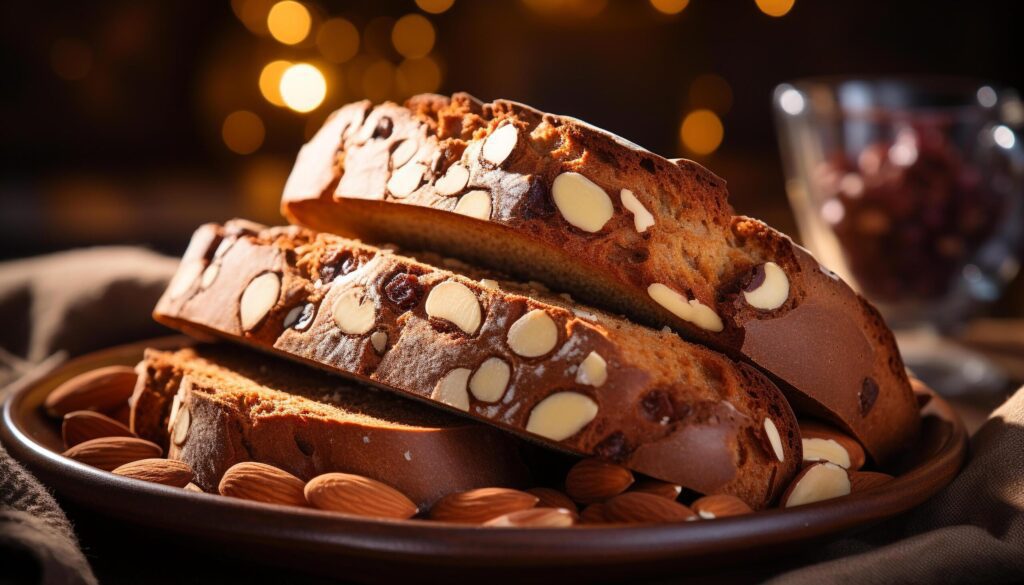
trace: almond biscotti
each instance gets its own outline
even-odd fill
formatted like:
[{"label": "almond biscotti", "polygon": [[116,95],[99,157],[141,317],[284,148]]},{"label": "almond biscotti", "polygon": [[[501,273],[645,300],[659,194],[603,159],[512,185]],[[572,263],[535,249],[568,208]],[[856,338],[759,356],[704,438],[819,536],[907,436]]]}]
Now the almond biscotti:
[{"label": "almond biscotti", "polygon": [[503,99],[486,105],[463,93],[450,98],[431,95],[413,97],[404,108],[390,102],[373,108],[368,102],[353,103],[336,112],[300,154],[285,190],[282,210],[293,223],[373,241],[393,241],[411,249],[428,249],[547,283],[585,300],[654,326],[670,325],[689,338],[755,364],[778,381],[799,411],[834,421],[856,436],[876,460],[885,460],[907,445],[919,431],[916,407],[895,341],[876,311],[840,279],[785,236],[753,219],[732,216],[724,181],[692,161],[666,159],[573,118],[551,115]]},{"label": "almond biscotti", "polygon": [[206,345],[172,351],[149,349],[137,368],[139,378],[133,400],[133,428],[140,436],[166,446],[167,457],[186,462],[194,472],[194,483],[214,494],[225,471],[240,462],[254,461],[280,468],[304,480],[329,472],[353,473],[381,481],[401,491],[424,509],[444,495],[482,487],[526,485],[530,475],[518,452],[518,442],[506,433],[367,387],[280,360],[224,345]]},{"label": "almond biscotti", "polygon": [[731,493],[759,509],[775,499],[796,471],[801,459],[800,436],[792,410],[773,383],[753,368],[684,341],[673,333],[653,331],[529,286],[519,285],[459,263],[421,255],[428,263],[351,240],[294,227],[264,229],[243,223],[202,226],[195,234],[178,272],[153,313],[158,321],[190,333],[232,339],[472,416],[523,436],[572,453],[599,455],[637,471],[704,493]]}]

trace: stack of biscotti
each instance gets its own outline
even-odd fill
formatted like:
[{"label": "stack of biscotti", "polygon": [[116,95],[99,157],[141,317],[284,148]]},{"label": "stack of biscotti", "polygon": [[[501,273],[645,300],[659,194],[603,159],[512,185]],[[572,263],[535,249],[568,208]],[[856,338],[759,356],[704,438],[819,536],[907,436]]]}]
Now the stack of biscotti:
[{"label": "stack of biscotti", "polygon": [[508,101],[483,104],[462,93],[452,97],[418,96],[403,106],[354,103],[336,112],[300,154],[284,193],[283,214],[300,227],[268,228],[242,221],[202,226],[195,234],[175,277],[153,314],[159,321],[197,336],[227,339],[478,420],[553,449],[597,457],[699,493],[735,495],[757,510],[777,501],[805,460],[795,413],[828,421],[854,436],[875,462],[886,462],[912,441],[918,430],[918,409],[892,337],[872,307],[802,249],[758,221],[732,216],[722,181],[692,161],[669,161],[575,119],[544,114]]},{"label": "stack of biscotti", "polygon": [[136,369],[138,380],[132,400],[132,428],[137,435],[162,446],[170,459],[183,461],[194,470],[193,482],[205,491],[215,493],[225,472],[237,463],[253,461],[271,465],[305,480],[330,472],[353,473],[392,485],[423,509],[449,493],[493,486],[524,486],[530,476],[514,441],[497,430],[306,368],[273,359],[254,359],[249,352],[223,345],[210,345],[171,351],[148,349]]}]

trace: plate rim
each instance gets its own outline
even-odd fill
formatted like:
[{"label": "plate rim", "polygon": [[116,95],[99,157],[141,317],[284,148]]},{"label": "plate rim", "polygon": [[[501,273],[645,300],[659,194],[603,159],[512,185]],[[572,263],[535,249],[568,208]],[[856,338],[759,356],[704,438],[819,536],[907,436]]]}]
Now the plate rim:
[{"label": "plate rim", "polygon": [[[935,394],[925,410],[952,425],[951,433],[933,455],[879,489],[795,508],[762,510],[754,514],[690,523],[602,526],[576,526],[568,529],[536,528],[490,528],[420,520],[371,519],[312,509],[260,503],[179,489],[115,475],[66,458],[32,438],[21,423],[18,412],[28,397],[62,374],[86,364],[115,359],[148,347],[172,347],[195,341],[176,335],[105,348],[68,360],[43,375],[11,389],[3,405],[0,421],[0,439],[14,458],[29,468],[49,487],[81,505],[124,520],[175,532],[192,533],[198,529],[206,537],[305,547],[363,557],[369,556],[426,564],[546,567],[587,563],[603,565],[723,555],[752,548],[773,549],[816,538],[836,535],[912,510],[948,484],[959,473],[966,457],[967,436],[965,426],[947,401]],[[112,489],[120,498],[97,498],[88,492],[103,493]],[[929,489],[916,488],[922,478],[928,479]]]}]

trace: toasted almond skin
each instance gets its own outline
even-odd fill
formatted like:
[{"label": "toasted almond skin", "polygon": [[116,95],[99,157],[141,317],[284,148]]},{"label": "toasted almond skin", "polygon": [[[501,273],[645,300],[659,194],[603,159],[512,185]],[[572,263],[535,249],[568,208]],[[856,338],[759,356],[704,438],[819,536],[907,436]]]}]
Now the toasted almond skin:
[{"label": "toasted almond skin", "polygon": [[744,501],[734,496],[723,494],[716,494],[701,497],[694,501],[690,507],[701,519],[711,519],[742,515],[754,512]]},{"label": "toasted almond skin", "polygon": [[574,514],[567,509],[559,508],[532,508],[505,514],[484,522],[484,526],[501,527],[529,527],[533,528],[548,527],[568,527],[574,525]]},{"label": "toasted almond skin", "polygon": [[135,437],[101,437],[80,443],[66,450],[64,456],[100,469],[111,471],[127,463],[143,459],[160,457],[162,453],[162,448],[154,443]]},{"label": "toasted almond skin", "polygon": [[568,510],[574,514],[578,515],[578,509],[576,503],[563,492],[553,488],[543,487],[537,487],[526,490],[526,492],[535,496],[540,500],[535,507],[542,508],[560,508]]},{"label": "toasted almond skin", "polygon": [[642,523],[653,523],[680,522],[685,521],[694,515],[690,508],[684,505],[653,494],[640,492],[627,492],[611,499],[605,503],[603,511],[606,518],[611,522]]},{"label": "toasted almond skin", "polygon": [[881,472],[865,471],[851,471],[849,474],[851,486],[851,493],[867,491],[878,487],[893,480],[893,476]]},{"label": "toasted almond skin", "polygon": [[580,524],[602,524],[610,522],[605,513],[605,503],[594,503],[585,507],[580,514]]},{"label": "toasted almond skin", "polygon": [[849,470],[857,470],[863,467],[866,458],[864,449],[855,439],[827,425],[815,421],[803,420],[799,422],[801,437],[805,439],[811,438],[828,439],[834,440],[847,451],[850,459],[850,465]]},{"label": "toasted almond skin", "polygon": [[101,413],[85,410],[71,412],[65,415],[62,425],[62,434],[66,449],[92,439],[111,436],[132,437],[138,436],[125,425],[116,420]]},{"label": "toasted almond skin", "polygon": [[176,487],[186,487],[193,478],[193,471],[189,465],[181,461],[158,458],[148,458],[124,464],[113,470],[114,474],[150,482]]},{"label": "toasted almond skin", "polygon": [[53,390],[44,401],[44,409],[53,417],[59,418],[70,412],[82,410],[113,411],[125,404],[133,392],[138,377],[133,368],[126,366],[108,366],[80,374],[66,381]]},{"label": "toasted almond skin", "polygon": [[314,507],[320,509],[362,516],[401,519],[412,518],[418,511],[417,506],[406,496],[390,486],[378,481],[358,475],[339,473],[327,473],[314,478],[307,483],[304,491],[306,500]]},{"label": "toasted almond skin", "polygon": [[678,498],[682,491],[682,486],[664,481],[648,478],[639,479],[630,487],[629,491],[636,492],[649,493],[655,495],[674,501]]},{"label": "toasted almond skin", "polygon": [[592,503],[605,501],[623,492],[633,484],[634,477],[631,471],[617,464],[595,458],[588,458],[578,462],[569,471],[565,481],[566,493],[574,500],[581,503]]},{"label": "toasted almond skin", "polygon": [[517,490],[505,488],[482,488],[448,495],[436,502],[430,512],[429,517],[434,520],[452,522],[479,524],[502,515],[534,507],[540,501],[537,496]]},{"label": "toasted almond skin", "polygon": [[242,462],[234,465],[225,472],[217,489],[221,495],[267,503],[300,506],[308,506],[304,493],[305,482],[291,474],[275,467],[257,462]]}]

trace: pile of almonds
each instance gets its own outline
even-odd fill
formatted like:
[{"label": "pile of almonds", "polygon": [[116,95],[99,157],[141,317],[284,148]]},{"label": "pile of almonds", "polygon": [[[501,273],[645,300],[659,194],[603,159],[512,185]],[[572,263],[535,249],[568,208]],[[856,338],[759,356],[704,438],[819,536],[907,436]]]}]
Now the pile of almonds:
[{"label": "pile of almonds", "polygon": [[[385,483],[366,477],[338,472],[326,473],[305,481],[279,468],[257,462],[241,462],[228,469],[217,487],[220,495],[267,503],[306,507],[364,517],[398,519],[422,518],[436,521],[502,527],[565,527],[581,524],[659,523],[717,519],[754,512],[741,499],[725,494],[691,496],[678,485],[636,475],[628,469],[603,459],[589,458],[577,462],[568,472],[562,490],[551,487],[537,487],[523,491],[498,486],[445,495],[428,510],[421,510],[408,497]],[[123,476],[199,492],[203,489],[192,483],[193,470],[184,462],[162,458],[162,447],[136,436],[128,426],[129,401],[137,378],[134,369],[124,366],[111,366],[81,374],[60,385],[48,397],[43,406],[52,417],[63,417],[62,433],[68,458]],[[892,479],[888,474],[862,470],[866,460],[864,449],[853,438],[816,421],[801,421],[804,467],[782,496],[779,507],[793,507],[873,489]],[[927,404],[928,392],[915,382],[921,405]]]}]

